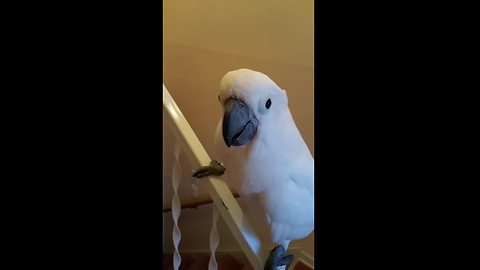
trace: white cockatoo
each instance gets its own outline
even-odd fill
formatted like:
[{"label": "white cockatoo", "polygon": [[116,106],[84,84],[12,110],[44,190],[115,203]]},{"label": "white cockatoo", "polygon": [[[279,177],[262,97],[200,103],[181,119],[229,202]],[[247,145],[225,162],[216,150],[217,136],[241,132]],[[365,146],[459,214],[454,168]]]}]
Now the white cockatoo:
[{"label": "white cockatoo", "polygon": [[218,125],[215,136],[216,160],[224,164],[226,177],[229,185],[243,197],[255,196],[258,209],[264,216],[264,223],[266,228],[270,233],[271,241],[277,246],[271,251],[270,256],[265,265],[265,269],[278,269],[274,267],[289,265],[292,260],[292,256],[284,256],[290,241],[307,237],[314,230],[314,160],[295,123],[289,109],[286,91],[282,89],[265,74],[247,69],[239,69],[226,73],[220,82],[220,92],[218,98],[223,109],[223,115]]}]

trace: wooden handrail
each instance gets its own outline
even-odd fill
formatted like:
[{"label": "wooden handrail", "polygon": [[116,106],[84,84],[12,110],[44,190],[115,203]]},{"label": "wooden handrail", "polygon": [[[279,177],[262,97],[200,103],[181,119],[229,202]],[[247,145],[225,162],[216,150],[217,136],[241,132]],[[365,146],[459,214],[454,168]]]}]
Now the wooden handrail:
[{"label": "wooden handrail", "polygon": [[[209,176],[202,179],[201,184],[205,186],[220,215],[245,254],[250,263],[255,270],[262,270],[269,252],[268,248],[263,244],[259,236],[253,229],[232,193],[230,189],[222,178],[223,176]],[[192,166],[192,168],[199,168],[211,162],[211,159],[191,127],[173,99],[164,84],[163,86],[163,107],[164,113],[168,115],[164,123],[171,131],[180,144],[182,151]]]}]

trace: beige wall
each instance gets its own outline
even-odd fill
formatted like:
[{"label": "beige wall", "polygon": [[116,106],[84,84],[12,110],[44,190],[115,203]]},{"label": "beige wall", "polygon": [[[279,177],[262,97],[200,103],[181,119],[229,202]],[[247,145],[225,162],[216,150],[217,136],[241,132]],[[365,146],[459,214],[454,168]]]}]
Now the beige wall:
[{"label": "beige wall", "polygon": [[[226,72],[240,68],[248,68],[265,73],[281,87],[287,91],[290,109],[298,127],[313,156],[314,127],[313,122],[313,85],[314,81],[313,66],[313,0],[244,0],[240,1],[226,0],[163,0],[163,58],[163,81],[210,156],[213,157],[213,138],[216,126],[221,116],[221,109],[217,99],[220,80]],[[292,242],[292,246],[304,245],[309,252],[313,252],[313,235],[297,243]]]},{"label": "beige wall", "polygon": [[216,98],[218,93],[220,79],[228,71],[240,68],[248,68],[265,73],[288,93],[290,108],[299,129],[313,155],[313,79],[313,0],[244,0],[240,1],[224,0],[163,0],[164,41],[163,54],[164,58],[163,81],[182,110],[208,152],[212,154],[212,143],[214,131],[220,116],[220,108]]},{"label": "beige wall", "polygon": [[164,28],[164,42],[189,46],[229,54],[251,56],[268,61],[305,66],[313,68],[313,0],[243,0],[239,1],[227,0],[163,0]]}]

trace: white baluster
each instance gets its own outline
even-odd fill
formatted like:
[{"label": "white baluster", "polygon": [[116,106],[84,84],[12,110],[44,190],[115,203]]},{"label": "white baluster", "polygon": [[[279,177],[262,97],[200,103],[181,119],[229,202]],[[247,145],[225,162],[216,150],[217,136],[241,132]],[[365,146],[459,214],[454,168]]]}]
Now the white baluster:
[{"label": "white baluster", "polygon": [[210,249],[211,253],[208,270],[217,270],[218,265],[215,256],[215,252],[219,244],[219,235],[217,229],[217,223],[219,215],[219,211],[214,203],[212,206],[212,227],[210,233]]},{"label": "white baluster", "polygon": [[174,245],[175,250],[174,251],[173,262],[174,270],[178,270],[181,263],[181,258],[180,254],[178,250],[179,243],[181,239],[181,234],[180,230],[178,226],[178,219],[180,215],[181,208],[181,204],[177,193],[181,178],[181,168],[179,158],[181,150],[180,143],[177,141],[175,141],[174,146],[174,164],[172,174],[172,184],[173,188],[172,207],[172,214],[174,222],[173,232],[172,237]]}]

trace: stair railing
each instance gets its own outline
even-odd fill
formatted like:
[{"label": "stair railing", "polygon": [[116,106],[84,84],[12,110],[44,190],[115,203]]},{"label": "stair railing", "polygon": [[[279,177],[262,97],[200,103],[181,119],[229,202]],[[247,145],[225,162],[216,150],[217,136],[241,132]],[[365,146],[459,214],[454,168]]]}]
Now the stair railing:
[{"label": "stair railing", "polygon": [[[215,218],[217,211],[223,219],[252,266],[255,270],[262,270],[266,259],[264,248],[258,235],[249,223],[231,191],[222,178],[223,177],[212,176],[201,179],[202,184],[206,185],[208,192],[216,207],[213,211],[214,220],[214,224],[217,222]],[[186,156],[192,167],[196,169],[209,164],[211,159],[205,150],[203,146],[165,86],[163,84],[163,111],[167,116],[165,126],[173,132],[176,142],[181,152]],[[177,201],[172,204],[172,213],[179,212],[173,217],[176,218],[174,228],[174,233],[180,234],[177,223],[180,207],[178,204],[178,197],[174,196],[173,199]],[[210,240],[211,247],[219,242],[211,235]],[[176,255],[179,259],[178,246],[178,239],[175,247],[174,262]],[[175,150],[176,158],[178,162],[178,154]]]}]

